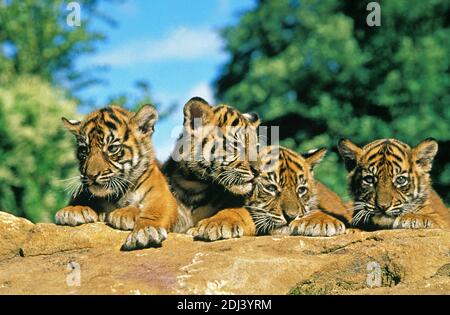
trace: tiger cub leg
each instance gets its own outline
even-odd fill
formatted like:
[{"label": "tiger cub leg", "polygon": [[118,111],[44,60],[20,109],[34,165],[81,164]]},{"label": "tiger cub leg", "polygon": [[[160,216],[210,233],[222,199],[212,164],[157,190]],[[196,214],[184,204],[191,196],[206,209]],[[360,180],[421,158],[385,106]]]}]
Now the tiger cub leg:
[{"label": "tiger cub leg", "polygon": [[98,221],[98,215],[91,207],[87,206],[75,205],[77,206],[67,206],[59,210],[55,215],[55,220],[56,224],[60,225],[64,225],[75,226],[87,223],[92,223]]},{"label": "tiger cub leg", "polygon": [[133,230],[128,236],[122,247],[122,250],[131,250],[152,247],[159,247],[167,237],[167,233],[175,223],[176,219],[176,203],[166,205],[155,205],[151,208],[143,209],[136,220]]},{"label": "tiger cub leg", "polygon": [[167,231],[169,231],[176,221],[176,203],[166,205],[162,204],[158,205],[153,204],[153,206],[142,210],[137,217],[132,231],[128,236],[122,247],[122,250],[131,250],[152,247],[159,247],[167,237]]},{"label": "tiger cub leg", "polygon": [[319,210],[315,210],[303,216],[292,221],[289,226],[291,235],[298,235],[318,237],[323,236],[333,236],[343,234],[345,231],[345,224],[332,216],[325,213]]},{"label": "tiger cub leg", "polygon": [[[135,219],[134,227],[122,247],[122,250],[129,250],[140,249],[150,247],[159,247],[167,237],[167,232],[173,228],[177,220],[178,213],[177,210],[177,204],[175,198],[170,191],[166,181],[159,169],[155,169],[152,176],[148,179],[149,183],[143,192],[145,198],[141,203],[139,214]],[[129,216],[133,215],[135,210],[129,208],[126,212]]]},{"label": "tiger cub leg", "polygon": [[208,241],[214,241],[222,239],[238,238],[244,236],[251,236],[256,235],[256,227],[249,212],[244,208],[228,208],[220,211],[212,217],[201,220],[196,227],[190,229],[187,233],[191,235],[196,239]]},{"label": "tiger cub leg", "polygon": [[128,236],[125,242],[122,246],[122,250],[128,250],[141,249],[151,247],[160,247],[162,243],[167,237],[167,230],[169,229],[166,225],[162,224],[155,219],[154,215],[148,213],[149,217],[143,216],[139,217],[133,230]]}]

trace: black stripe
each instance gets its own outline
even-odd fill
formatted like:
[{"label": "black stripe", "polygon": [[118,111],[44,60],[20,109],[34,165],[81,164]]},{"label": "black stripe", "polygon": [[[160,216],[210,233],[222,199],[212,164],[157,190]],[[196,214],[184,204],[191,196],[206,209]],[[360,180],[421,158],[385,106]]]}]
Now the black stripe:
[{"label": "black stripe", "polygon": [[383,141],[377,144],[372,146],[373,147],[368,148],[369,150],[367,151],[371,152],[376,149],[377,149],[381,146],[385,145],[386,143],[386,141]]},{"label": "black stripe", "polygon": [[109,114],[109,118],[110,118],[120,125],[121,124],[123,124],[123,121],[116,116],[114,112],[110,112]]},{"label": "black stripe", "polygon": [[[148,171],[143,173],[143,174],[147,174],[147,176],[146,176],[139,182],[137,182],[137,185],[134,190],[137,191],[146,180],[151,176],[153,169],[153,167],[150,167]],[[142,178],[142,175],[141,176]]]},{"label": "black stripe", "polygon": [[403,150],[404,152],[404,148],[403,148],[397,144],[396,144],[392,142],[390,142],[390,146],[391,145],[399,150],[400,154],[404,155]]},{"label": "black stripe", "polygon": [[144,200],[149,192],[153,189],[153,186],[150,186],[149,188],[144,194],[141,200]]},{"label": "black stripe", "polygon": [[378,152],[376,153],[375,153],[369,156],[367,160],[369,161],[367,162],[370,162],[378,156]]},{"label": "black stripe", "polygon": [[293,164],[299,168],[299,169],[303,171],[303,169],[302,165],[297,162],[298,161],[293,160],[290,156],[286,156],[287,163],[288,162],[289,162]]},{"label": "black stripe", "polygon": [[391,163],[398,167],[401,171],[402,169],[401,163],[400,165],[397,161],[396,161],[391,161]]},{"label": "black stripe", "polygon": [[128,128],[126,128],[123,140],[124,142],[128,141],[129,137],[129,134],[130,132]]},{"label": "black stripe", "polygon": [[202,139],[201,149],[203,150],[208,142],[208,137],[207,139],[206,137]]},{"label": "black stripe", "polygon": [[106,121],[105,119],[104,123],[108,128],[113,130],[117,130],[117,126],[113,123],[109,121]]},{"label": "black stripe", "polygon": [[125,116],[127,116],[127,112],[122,108],[120,107],[116,107],[115,110],[119,113]]},{"label": "black stripe", "polygon": [[97,118],[96,116],[92,118],[85,123],[85,127],[89,124],[93,123],[94,124],[96,125],[97,124],[97,120],[98,116]]},{"label": "black stripe", "polygon": [[394,153],[389,154],[399,162],[402,163],[403,161],[402,157],[401,157]]}]

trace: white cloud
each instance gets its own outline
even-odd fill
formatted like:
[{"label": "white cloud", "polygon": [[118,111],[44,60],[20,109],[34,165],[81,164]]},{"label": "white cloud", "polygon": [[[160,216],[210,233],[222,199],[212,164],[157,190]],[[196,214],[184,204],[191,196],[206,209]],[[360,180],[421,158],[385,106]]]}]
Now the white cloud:
[{"label": "white cloud", "polygon": [[192,87],[187,96],[188,99],[195,96],[198,96],[204,99],[211,104],[214,104],[215,100],[214,99],[214,95],[213,91],[211,87],[208,83],[204,82],[202,82]]},{"label": "white cloud", "polygon": [[147,39],[135,40],[125,43],[120,47],[106,53],[100,54],[93,58],[93,63],[99,65],[122,66],[127,66],[135,64],[146,64],[170,60],[191,60],[205,58],[216,58],[221,57],[222,41],[218,33],[211,29],[203,28],[194,29],[185,27],[180,27],[172,31],[162,38],[149,40]]}]

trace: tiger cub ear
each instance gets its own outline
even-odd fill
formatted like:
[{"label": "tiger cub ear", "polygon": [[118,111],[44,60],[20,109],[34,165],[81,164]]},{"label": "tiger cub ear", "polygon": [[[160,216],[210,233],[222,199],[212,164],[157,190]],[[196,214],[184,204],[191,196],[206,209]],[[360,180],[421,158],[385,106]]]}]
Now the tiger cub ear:
[{"label": "tiger cub ear", "polygon": [[155,107],[153,105],[147,104],[141,107],[138,111],[131,119],[132,122],[136,125],[138,130],[142,133],[145,134],[149,134],[153,133],[154,129],[154,126],[158,118],[158,114]]},{"label": "tiger cub ear", "polygon": [[250,112],[248,113],[244,113],[243,115],[253,127],[258,127],[260,124],[261,123],[260,118],[258,114],[254,112]]},{"label": "tiger cub ear", "polygon": [[185,104],[184,109],[184,124],[185,128],[192,130],[201,126],[207,125],[212,119],[213,115],[212,107],[208,103],[208,102],[203,99],[199,97],[193,97]]},{"label": "tiger cub ear", "polygon": [[72,134],[76,136],[79,135],[81,124],[81,122],[77,120],[69,120],[64,117],[61,117],[62,121],[66,129],[70,131]]},{"label": "tiger cub ear", "polygon": [[341,139],[338,144],[338,150],[342,158],[343,158],[346,169],[350,172],[351,171],[356,167],[357,163],[358,160],[362,153],[362,149],[347,139]]},{"label": "tiger cub ear", "polygon": [[414,160],[416,164],[423,170],[427,172],[431,171],[433,161],[438,151],[438,145],[437,141],[431,138],[428,138],[419,143],[412,151]]},{"label": "tiger cub ear", "polygon": [[305,154],[303,154],[303,156],[311,167],[312,170],[317,164],[318,164],[322,161],[327,151],[327,149],[325,148],[320,148],[318,149],[312,150]]}]

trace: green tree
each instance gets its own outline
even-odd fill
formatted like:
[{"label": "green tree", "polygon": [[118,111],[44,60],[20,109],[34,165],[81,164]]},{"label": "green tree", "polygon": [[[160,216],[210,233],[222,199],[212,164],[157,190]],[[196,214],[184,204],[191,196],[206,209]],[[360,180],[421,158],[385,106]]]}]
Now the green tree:
[{"label": "green tree", "polygon": [[[82,0],[74,1],[81,6],[81,20],[79,26],[70,26],[67,22],[69,1],[59,0],[0,0],[0,211],[8,211],[35,221],[51,221],[55,212],[69,201],[69,194],[64,191],[72,182],[63,180],[78,175],[74,155],[73,138],[64,130],[60,120],[61,116],[76,118],[76,108],[81,109],[85,112],[92,110],[92,106],[85,100],[76,99],[74,95],[80,88],[97,81],[92,75],[92,69],[85,71],[79,68],[76,62],[82,55],[94,52],[97,43],[105,38],[104,34],[95,31],[92,27],[93,20],[101,19],[111,24],[115,24],[110,18],[98,10],[101,0]],[[132,108],[151,101],[149,86],[145,81],[137,85],[138,93],[120,93],[116,100],[124,106]]]},{"label": "green tree", "polygon": [[17,215],[26,217],[34,221],[51,221],[55,212],[61,207],[66,204],[69,197],[65,189],[71,183],[64,180],[77,175],[77,170],[73,147],[73,137],[66,132],[61,121],[61,116],[76,118],[76,103],[67,99],[64,92],[54,88],[36,77],[22,77],[7,85],[0,88],[0,211],[5,210]]},{"label": "green tree", "polygon": [[347,196],[345,182],[346,172],[336,153],[336,145],[339,138],[346,137],[359,144],[365,144],[377,138],[394,137],[413,145],[427,137],[434,137],[439,141],[440,149],[433,170],[434,187],[450,203],[450,93],[450,29],[448,17],[450,13],[450,2],[443,0],[420,1],[413,4],[408,0],[388,1],[379,1],[381,8],[381,27],[369,27],[366,22],[368,1],[310,0],[290,0],[268,1],[259,0],[255,8],[241,16],[239,23],[222,31],[230,57],[216,83],[218,98],[237,106],[244,111],[254,110],[260,113],[268,125],[280,125],[282,143],[300,151],[322,146],[330,148],[331,152],[318,170],[317,177],[342,195]]},{"label": "green tree", "polygon": [[80,26],[68,26],[67,17],[71,11],[67,11],[67,4],[71,1],[57,0],[10,0],[8,1],[0,1],[0,49],[0,71],[0,82],[7,82],[10,77],[17,75],[34,75],[39,76],[58,86],[63,86],[72,90],[85,86],[96,81],[92,76],[88,77],[86,72],[82,72],[76,68],[75,61],[83,54],[93,52],[97,42],[105,38],[103,34],[91,30],[91,25],[94,19],[102,19],[112,22],[108,17],[101,14],[97,11],[99,0],[77,0],[81,8],[81,21]]}]

